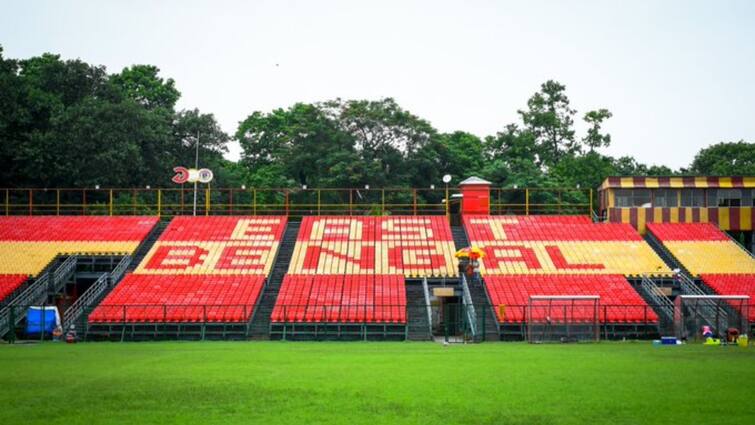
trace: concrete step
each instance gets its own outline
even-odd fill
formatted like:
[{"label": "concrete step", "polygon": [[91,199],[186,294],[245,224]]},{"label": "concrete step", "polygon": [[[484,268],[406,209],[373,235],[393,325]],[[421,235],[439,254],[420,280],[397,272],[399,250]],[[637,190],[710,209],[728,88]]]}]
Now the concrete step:
[{"label": "concrete step", "polygon": [[283,236],[276,259],[263,292],[260,296],[260,300],[255,311],[250,327],[250,336],[254,339],[269,339],[270,325],[270,317],[275,305],[280,287],[289,267],[301,223],[289,221]]},{"label": "concrete step", "polygon": [[142,242],[134,253],[132,260],[126,271],[131,272],[135,270],[167,227],[170,221],[168,220],[160,220],[155,226],[144,241]]},{"label": "concrete step", "polygon": [[469,241],[463,226],[451,226],[453,241],[454,241],[455,247],[458,250],[469,246]]},{"label": "concrete step", "polygon": [[411,283],[413,284],[405,284],[407,305],[407,339],[412,340],[425,341],[431,339],[426,307],[427,304],[424,295],[424,290],[421,284]]}]

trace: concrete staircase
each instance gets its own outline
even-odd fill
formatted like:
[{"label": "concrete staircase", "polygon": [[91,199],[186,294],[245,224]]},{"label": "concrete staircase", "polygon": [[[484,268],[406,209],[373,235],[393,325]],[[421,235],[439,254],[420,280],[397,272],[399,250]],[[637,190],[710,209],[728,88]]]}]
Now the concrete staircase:
[{"label": "concrete staircase", "polygon": [[301,223],[289,221],[286,227],[277,256],[270,275],[256,307],[250,326],[249,336],[253,339],[269,339],[270,327],[270,318],[275,305],[282,281],[286,273],[287,273]]},{"label": "concrete staircase", "polygon": [[[478,316],[484,315],[484,324],[480,322],[480,326],[484,328],[484,338],[488,341],[496,341],[500,339],[497,321],[494,310],[489,301],[485,287],[482,280],[471,279],[468,284],[472,301]],[[452,226],[452,236],[457,250],[470,246],[466,233],[463,226]]]},{"label": "concrete staircase", "polygon": [[427,341],[432,339],[427,307],[427,302],[425,298],[424,290],[421,282],[406,283],[407,311],[407,340],[420,341]]},{"label": "concrete staircase", "polygon": [[[72,316],[67,324],[75,324],[78,329],[87,329],[87,320],[89,315],[123,278],[126,274],[134,271],[145,257],[168,225],[171,220],[160,220],[155,226],[137,248],[130,260],[125,273],[118,273],[117,277],[112,271],[106,275],[106,279],[102,281],[98,280],[83,293],[76,302],[64,313],[64,317],[68,316]],[[76,305],[83,301],[87,305]]]},{"label": "concrete staircase", "polygon": [[484,317],[484,323],[480,323],[481,328],[480,331],[484,331],[484,339],[487,341],[496,341],[500,340],[500,335],[494,309],[490,303],[482,280],[475,280],[469,283],[470,294],[472,298],[472,302],[475,307],[478,317]]},{"label": "concrete staircase", "polygon": [[161,235],[168,225],[171,220],[160,220],[148,235],[146,239],[142,242],[134,253],[131,262],[127,268],[127,272],[133,272],[141,262],[150,250],[156,241]]},{"label": "concrete staircase", "polygon": [[465,231],[463,226],[451,226],[452,234],[453,239],[456,250],[460,250],[461,249],[469,246],[469,242]]},{"label": "concrete staircase", "polygon": [[24,284],[25,288],[10,301],[0,309],[0,339],[12,330],[23,320],[25,310],[31,305],[44,305],[48,303],[51,296],[61,291],[66,283],[70,281],[76,270],[76,256],[68,256],[63,262],[61,257],[57,257],[49,263],[43,271],[35,278]]}]

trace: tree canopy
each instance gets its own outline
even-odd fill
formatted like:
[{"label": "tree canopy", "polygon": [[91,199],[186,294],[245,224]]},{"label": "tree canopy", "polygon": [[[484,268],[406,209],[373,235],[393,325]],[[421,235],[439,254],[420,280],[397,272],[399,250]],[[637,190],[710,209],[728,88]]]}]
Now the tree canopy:
[{"label": "tree canopy", "polygon": [[[175,110],[181,94],[174,79],[163,76],[157,67],[146,64],[134,65],[110,75],[104,67],[49,54],[19,60],[4,57],[0,46],[0,187],[109,187],[170,186],[173,165],[193,166],[195,147],[199,142],[200,166],[212,168],[216,176],[215,186],[282,187],[427,187],[440,184],[443,174],[451,174],[456,181],[475,174],[500,187],[568,187],[595,188],[609,175],[670,175],[684,173],[719,175],[755,175],[755,144],[743,141],[716,144],[701,150],[687,169],[673,170],[665,166],[641,164],[632,157],[615,158],[600,152],[614,141],[604,126],[613,114],[603,106],[579,114],[570,102],[565,85],[553,80],[545,81],[518,112],[519,122],[502,123],[498,133],[482,137],[462,131],[439,132],[430,122],[401,107],[395,99],[351,100],[336,99],[313,103],[300,103],[270,111],[253,111],[239,125],[232,137],[223,131],[212,114],[195,109]],[[232,139],[238,141],[242,149],[240,162],[232,162],[223,158]],[[587,131],[579,135],[574,125],[580,116]]]},{"label": "tree canopy", "polygon": [[720,176],[734,175],[751,176],[755,175],[755,144],[741,141],[730,143],[718,143],[703,149],[696,155],[690,168],[690,171],[697,174]]},{"label": "tree canopy", "polygon": [[57,55],[48,54],[23,60],[5,59],[0,50],[0,187],[91,187],[95,185],[114,187],[136,187],[149,184],[168,185],[173,166],[180,164],[192,165],[196,138],[199,133],[202,165],[220,169],[228,165],[221,155],[227,150],[228,135],[221,130],[212,114],[203,114],[197,110],[175,111],[175,105],[180,96],[173,80],[160,77],[158,68],[150,65],[135,65],[115,74],[108,74],[104,67],[91,65],[79,60],[63,60]]}]

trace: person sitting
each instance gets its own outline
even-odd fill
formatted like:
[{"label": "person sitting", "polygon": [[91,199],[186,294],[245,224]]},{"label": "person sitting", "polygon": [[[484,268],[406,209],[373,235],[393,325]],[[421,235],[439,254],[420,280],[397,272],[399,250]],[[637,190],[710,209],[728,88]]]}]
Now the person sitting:
[{"label": "person sitting", "polygon": [[53,341],[60,341],[61,337],[63,334],[62,328],[59,324],[58,326],[56,326],[52,333]]},{"label": "person sitting", "polygon": [[469,263],[468,258],[464,257],[460,258],[458,264],[458,268],[459,274],[464,274]]},{"label": "person sitting", "polygon": [[710,326],[706,325],[702,326],[702,336],[705,338],[712,338],[714,334]]},{"label": "person sitting", "polygon": [[69,343],[75,343],[77,339],[76,328],[75,330],[75,325],[71,325],[70,329],[66,335],[66,342]]},{"label": "person sitting", "polygon": [[727,342],[732,343],[736,343],[739,337],[739,330],[736,328],[732,327],[727,329]]}]

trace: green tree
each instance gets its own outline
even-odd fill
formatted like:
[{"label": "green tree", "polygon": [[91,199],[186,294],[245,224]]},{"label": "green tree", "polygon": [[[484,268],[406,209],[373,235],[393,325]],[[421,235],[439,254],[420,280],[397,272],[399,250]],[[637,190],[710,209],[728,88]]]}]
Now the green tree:
[{"label": "green tree", "polygon": [[78,60],[62,61],[58,55],[46,54],[40,56],[18,61],[2,60],[0,83],[0,99],[7,103],[0,118],[0,129],[2,140],[3,180],[4,186],[45,186],[59,185],[54,178],[60,175],[50,170],[62,166],[70,168],[68,174],[76,175],[82,165],[64,164],[52,153],[60,149],[62,142],[50,137],[53,130],[64,116],[68,108],[73,108],[87,99],[94,97],[106,98],[109,93],[104,68],[90,66]]},{"label": "green tree", "polygon": [[[564,188],[570,188],[579,189],[572,192],[567,192],[570,196],[569,202],[575,202],[588,203],[587,189],[596,189],[603,181],[608,176],[616,175],[617,173],[613,158],[602,155],[596,152],[589,152],[583,155],[564,157],[560,163],[551,170],[551,178]],[[598,194],[594,192],[594,197]]]},{"label": "green tree", "polygon": [[750,143],[740,140],[739,142],[719,143],[703,149],[696,155],[690,167],[690,171],[696,174],[716,176],[751,176],[755,175],[755,143]]},{"label": "green tree", "polygon": [[674,175],[679,173],[674,171],[670,168],[666,166],[662,165],[651,165],[646,167],[646,171],[642,174],[649,176],[669,176]]},{"label": "green tree", "polygon": [[575,140],[575,132],[573,128],[573,120],[576,110],[572,109],[568,98],[565,93],[565,85],[549,79],[541,85],[541,90],[533,95],[527,102],[527,109],[518,111],[526,128],[534,137],[539,155],[539,162],[549,166],[557,164],[563,156],[580,151],[580,146]]},{"label": "green tree", "polygon": [[293,181],[300,185],[307,185],[311,187],[322,187],[337,186],[359,177],[354,175],[336,174],[332,170],[345,170],[349,163],[358,162],[353,146],[353,139],[346,133],[340,130],[336,123],[315,105],[299,103],[286,110],[278,109],[268,113],[254,112],[241,123],[236,134],[242,148],[242,163],[254,172],[264,167],[267,175],[274,170],[281,170],[283,180],[277,178],[270,181]]},{"label": "green tree", "polygon": [[450,174],[456,179],[463,179],[472,175],[479,175],[482,171],[483,165],[485,161],[484,157],[483,144],[479,137],[470,133],[459,131],[451,133],[444,133],[439,136],[439,141],[441,148],[438,154],[440,161],[440,171],[444,174]]},{"label": "green tree", "polygon": [[286,177],[286,171],[283,165],[279,163],[262,165],[253,169],[251,169],[242,163],[229,162],[220,171],[230,174],[226,179],[235,183],[232,187],[238,187],[243,184],[250,188],[282,188],[295,187],[297,182],[292,179]]},{"label": "green tree", "polygon": [[36,144],[40,149],[35,158],[29,158],[41,182],[56,182],[59,187],[91,187],[97,184],[107,187],[132,187],[146,184],[159,185],[171,172],[160,165],[160,158],[146,156],[144,146],[165,143],[167,134],[161,123],[133,102],[112,103],[89,97],[80,103],[68,108],[56,117],[50,130],[43,135]]},{"label": "green tree", "polygon": [[27,59],[20,61],[19,75],[28,91],[29,101],[29,106],[38,107],[38,118],[50,118],[51,114],[58,111],[62,108],[75,104],[90,96],[106,97],[112,95],[107,84],[107,74],[105,68],[101,66],[93,66],[79,60],[61,60],[59,55],[46,53],[41,56]]},{"label": "green tree", "polygon": [[[161,186],[169,184],[173,166],[189,157],[193,151],[187,144],[187,133],[195,134],[198,128],[203,137],[203,156],[215,162],[218,170],[227,165],[221,156],[229,139],[220,129],[212,116],[195,110],[175,113],[173,109],[180,94],[171,79],[162,79],[156,67],[140,65],[129,68],[117,75],[108,75],[104,67],[90,65],[79,60],[63,60],[57,55],[48,54],[17,61],[3,58],[0,48],[0,165],[3,186],[58,187],[83,187],[95,185],[121,187],[150,185]],[[220,171],[220,177],[229,174]]]},{"label": "green tree", "polygon": [[23,171],[16,159],[18,153],[17,149],[25,142],[21,129],[31,125],[31,119],[28,108],[24,107],[22,100],[25,96],[25,88],[21,83],[18,74],[19,65],[16,60],[4,58],[2,46],[0,46],[0,184],[6,187],[10,186],[12,181],[20,176]]},{"label": "green tree", "polygon": [[[583,117],[589,128],[578,138],[572,125],[576,111],[572,109],[563,84],[547,80],[519,112],[522,122],[505,126],[501,132],[483,139],[462,131],[439,134],[429,122],[402,108],[394,99],[362,100],[335,100],[312,104],[301,103],[267,113],[254,112],[240,124],[234,136],[244,149],[239,164],[223,159],[230,137],[222,130],[213,116],[195,109],[174,111],[180,94],[173,79],[162,76],[157,66],[136,64],[110,76],[104,67],[49,54],[18,60],[4,57],[0,46],[0,186],[118,186],[169,185],[173,165],[193,165],[196,142],[199,136],[200,165],[214,170],[217,186],[308,187],[427,187],[440,184],[442,174],[451,174],[457,181],[474,173],[493,182],[494,186],[507,188],[596,187],[608,175],[669,175],[678,172],[662,165],[646,165],[629,156],[614,158],[596,152],[611,143],[611,135],[604,132],[603,125],[612,115],[606,108],[589,111]],[[716,144],[700,151],[686,172],[715,175],[755,175],[755,145],[742,141]]]},{"label": "green tree", "polygon": [[109,82],[120,91],[123,97],[131,99],[148,109],[156,109],[161,108],[169,111],[173,110],[177,101],[180,97],[180,93],[175,86],[175,82],[172,78],[164,79],[159,76],[160,69],[152,65],[135,65],[123,69],[121,73],[112,75]]},{"label": "green tree", "polygon": [[666,166],[658,165],[653,165],[649,166],[645,164],[640,163],[633,158],[628,156],[624,156],[613,160],[615,171],[615,175],[622,176],[667,176],[677,174],[677,173]]},{"label": "green tree", "polygon": [[376,101],[362,100],[353,100],[345,101],[338,99],[322,103],[318,106],[338,123],[342,130],[353,136],[356,142],[356,148],[367,157],[372,156],[378,157],[381,151],[393,149],[405,154],[409,154],[416,151],[429,142],[436,133],[435,129],[426,121],[401,108],[391,97]]},{"label": "green tree", "polygon": [[374,187],[405,186],[410,182],[424,186],[434,179],[426,179],[420,173],[415,174],[410,167],[404,166],[410,164],[428,164],[428,146],[436,140],[437,132],[428,122],[403,109],[391,97],[376,101],[360,100],[345,101],[338,99],[318,105],[338,126],[341,131],[349,135],[353,141],[355,150],[360,158],[366,173],[366,182]]},{"label": "green tree", "polygon": [[494,186],[511,188],[516,187],[535,187],[544,184],[547,177],[539,163],[535,136],[530,132],[521,129],[514,124],[510,124],[502,131],[493,136],[488,137],[485,142],[486,163],[482,173],[484,177],[492,182]]},{"label": "green tree", "polygon": [[583,118],[585,122],[589,124],[586,136],[582,140],[583,144],[588,147],[590,152],[592,152],[596,149],[609,146],[611,142],[611,135],[601,133],[602,125],[605,120],[612,117],[612,113],[606,109],[598,109],[600,110],[589,111]]}]

